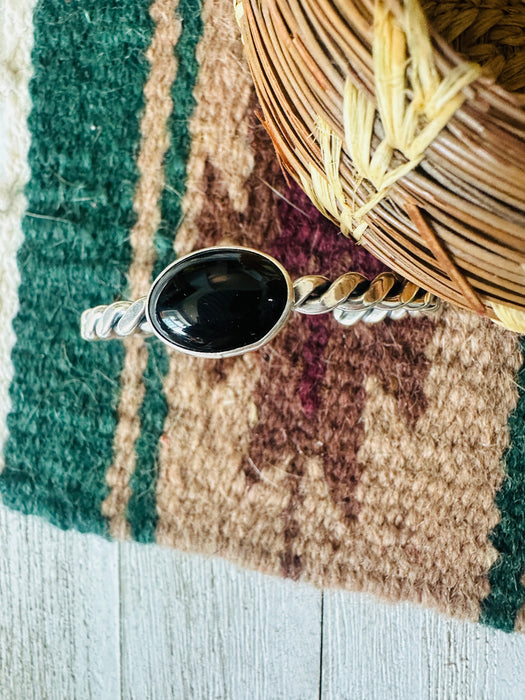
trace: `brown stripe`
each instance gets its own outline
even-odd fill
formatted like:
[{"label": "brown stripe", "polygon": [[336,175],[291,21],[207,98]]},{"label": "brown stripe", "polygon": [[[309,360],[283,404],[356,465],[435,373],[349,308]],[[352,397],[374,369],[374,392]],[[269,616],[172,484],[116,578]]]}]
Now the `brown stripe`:
[{"label": "brown stripe", "polygon": [[[134,210],[138,218],[130,234],[133,257],[129,272],[130,295],[133,300],[145,295],[148,291],[155,258],[154,237],[161,220],[159,201],[164,185],[163,158],[169,146],[169,135],[166,125],[172,110],[171,88],[176,74],[176,64],[174,49],[180,35],[181,24],[175,13],[179,0],[155,0],[150,9],[151,16],[155,23],[155,30],[151,45],[145,55],[152,66],[144,89],[145,109],[141,124],[141,146],[137,164],[140,175],[134,199]],[[121,392],[118,413],[119,421],[115,433],[113,465],[108,469],[106,480],[111,490],[109,495],[102,505],[102,514],[109,519],[110,534],[115,537],[129,537],[129,527],[126,521],[125,514],[130,495],[129,481],[136,464],[135,442],[140,433],[140,422],[138,414],[144,396],[143,375],[147,362],[147,347],[141,337],[128,339],[125,345],[126,356],[121,377]]]},{"label": "brown stripe", "polygon": [[[298,391],[306,360],[301,352],[311,333],[310,325],[318,335],[323,329],[318,320],[298,318],[290,322],[286,331],[274,341],[268,351],[260,353],[263,364],[256,397],[260,418],[252,434],[250,454],[258,454],[260,463],[277,466],[284,458],[296,476],[291,488],[293,500],[285,513],[287,550],[282,554],[284,574],[296,577],[298,564],[293,543],[300,528],[292,513],[301,510],[302,489],[300,483],[305,471],[304,459],[320,458],[331,497],[346,518],[356,518],[360,506],[354,494],[364,468],[357,455],[365,437],[361,417],[366,403],[364,380],[368,374],[379,374],[395,402],[397,411],[408,416],[412,425],[427,406],[422,390],[430,366],[423,353],[435,328],[431,322],[409,321],[373,326],[362,325],[346,331],[332,319],[324,320],[324,330],[329,336],[319,360],[326,362],[326,371],[320,391],[320,405],[315,415],[306,415],[300,400]],[[248,460],[244,464],[249,479],[258,480],[260,475],[254,473]]]},{"label": "brown stripe", "polygon": [[[386,322],[375,325],[361,324],[338,340],[333,334],[326,350],[326,357],[334,358],[327,366],[325,395],[326,409],[321,414],[325,426],[319,426],[319,432],[327,449],[324,461],[326,477],[335,501],[347,516],[352,517],[359,512],[360,505],[354,495],[364,467],[358,455],[364,439],[364,426],[362,418],[367,399],[365,386],[368,376],[377,377],[383,391],[393,399],[397,413],[402,415],[411,430],[428,405],[423,389],[431,365],[424,353],[435,329],[434,322],[429,319],[406,319],[398,322]],[[333,386],[339,386],[338,396],[333,396]],[[341,333],[340,327],[336,332]]]},{"label": "brown stripe", "polygon": [[[254,400],[258,408],[258,423],[252,430],[248,453],[242,464],[253,498],[263,499],[267,488],[265,480],[273,471],[272,481],[279,474],[279,485],[288,495],[288,502],[280,517],[283,529],[282,549],[275,551],[281,567],[280,573],[293,579],[298,579],[302,569],[301,555],[294,546],[294,540],[299,534],[296,513],[302,502],[301,483],[304,473],[304,460],[317,450],[315,427],[305,416],[297,393],[303,370],[303,360],[301,350],[309,335],[309,319],[295,316],[288,323],[285,331],[280,333],[271,344],[261,350],[260,356],[261,364],[260,379],[254,390]],[[255,470],[254,462],[259,466]]]},{"label": "brown stripe", "polygon": [[[261,356],[263,365],[256,400],[259,407],[260,419],[253,432],[250,451],[260,456],[263,464],[276,465],[285,457],[295,475],[290,484],[290,503],[284,514],[286,549],[281,556],[284,575],[296,578],[302,567],[294,545],[300,529],[294,514],[302,512],[302,480],[305,470],[305,459],[321,458],[331,495],[346,517],[354,518],[360,509],[354,495],[363,468],[358,459],[358,451],[363,441],[362,413],[367,399],[363,381],[369,374],[379,374],[388,391],[394,394],[400,411],[408,415],[412,424],[426,407],[423,386],[430,366],[424,352],[435,328],[430,320],[412,320],[368,326],[364,324],[346,330],[329,317],[302,317],[291,320],[286,329]],[[280,200],[278,234],[271,243],[271,249],[294,275],[322,273],[333,279],[344,271],[370,266],[370,260],[362,260],[363,251],[339,233],[307,200],[303,193],[291,188],[287,193],[288,201]],[[251,482],[260,480],[246,459],[244,467]]]},{"label": "brown stripe", "polygon": [[519,632],[525,632],[525,608],[522,607],[518,613],[516,620],[515,625],[514,631]]},{"label": "brown stripe", "polygon": [[[165,435],[162,441],[157,506],[160,520],[156,535],[157,542],[187,551],[196,550],[211,554],[219,554],[235,561],[249,561],[265,572],[280,573],[280,564],[273,553],[284,550],[284,526],[282,515],[288,505],[286,462],[273,469],[266,469],[257,492],[249,492],[241,466],[243,458],[247,453],[250,431],[257,420],[257,410],[252,398],[254,387],[259,378],[259,360],[254,352],[244,356],[203,366],[199,359],[179,356],[177,366],[172,368],[166,387],[166,395],[170,397],[170,412]],[[253,455],[254,470],[260,468],[259,455]]]}]

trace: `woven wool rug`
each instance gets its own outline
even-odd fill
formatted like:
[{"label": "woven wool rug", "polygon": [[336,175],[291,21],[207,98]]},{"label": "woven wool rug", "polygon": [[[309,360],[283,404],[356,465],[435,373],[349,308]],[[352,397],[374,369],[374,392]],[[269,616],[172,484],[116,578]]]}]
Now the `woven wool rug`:
[{"label": "woven wool rug", "polygon": [[0,487],[7,506],[42,516],[58,526],[221,556],[247,567],[324,586],[367,591],[391,600],[409,600],[508,630],[525,630],[525,520],[523,350],[518,337],[474,315],[448,307],[438,317],[343,328],[330,317],[296,317],[267,347],[240,357],[210,361],[171,352],[154,339],[87,343],[79,337],[79,317],[84,308],[145,294],[154,275],[177,256],[201,247],[227,243],[249,245],[276,256],[294,276],[316,273],[334,276],[352,268],[373,276],[383,267],[337,232],[281,174],[271,143],[256,115],[257,105],[229,0],[10,0],[4,2],[0,25],[1,233],[0,278],[0,435],[5,455]]}]

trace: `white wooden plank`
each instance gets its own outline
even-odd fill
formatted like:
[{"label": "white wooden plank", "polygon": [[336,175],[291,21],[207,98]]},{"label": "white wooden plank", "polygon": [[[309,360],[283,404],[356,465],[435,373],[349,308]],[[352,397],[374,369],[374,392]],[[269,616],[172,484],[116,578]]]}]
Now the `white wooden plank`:
[{"label": "white wooden plank", "polygon": [[111,699],[120,697],[119,638],[118,545],[109,543],[98,537],[71,532],[65,533],[36,518],[22,516],[1,506],[0,512],[0,697],[4,700],[38,699],[63,700],[70,697],[79,700],[94,698]]},{"label": "white wooden plank", "polygon": [[466,700],[520,700],[525,697],[525,635],[507,634],[474,624],[449,619],[432,611],[409,605],[392,605],[381,603],[372,597],[325,591],[323,611],[323,644],[322,699],[327,700],[358,698],[362,700],[447,700],[451,699]]},{"label": "white wooden plank", "polygon": [[[312,589],[242,571],[222,561],[187,556],[154,547],[121,544],[121,600],[122,698],[158,699],[317,698],[319,685],[320,593]],[[0,508],[0,592],[0,698],[5,699],[120,698],[119,606],[117,546],[96,537],[62,532],[37,519],[27,518]],[[475,625],[449,620],[430,611],[406,605],[390,606],[365,596],[326,591],[323,608],[323,698],[401,699],[525,700],[525,636],[500,633]]]},{"label": "white wooden plank", "polygon": [[176,698],[196,700],[308,699],[318,697],[320,666],[321,593],[312,588],[238,569],[224,561],[186,555],[154,547],[121,545],[122,672],[123,698],[131,700]]}]

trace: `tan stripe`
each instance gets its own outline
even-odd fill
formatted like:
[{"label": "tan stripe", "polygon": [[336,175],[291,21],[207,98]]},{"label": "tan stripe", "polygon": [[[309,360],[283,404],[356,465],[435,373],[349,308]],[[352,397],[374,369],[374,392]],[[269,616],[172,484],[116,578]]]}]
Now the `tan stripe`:
[{"label": "tan stripe", "polygon": [[106,480],[111,492],[102,504],[102,514],[109,519],[111,537],[124,539],[129,536],[129,528],[125,514],[131,493],[129,486],[129,479],[136,462],[135,443],[140,434],[140,422],[138,411],[144,398],[145,390],[142,378],[146,367],[148,356],[147,346],[140,336],[133,336],[125,339],[125,358],[121,378],[121,397],[118,410],[118,423],[114,439],[114,461],[106,475]]},{"label": "tan stripe", "polygon": [[[173,353],[164,389],[169,408],[159,458],[159,477],[157,487],[157,508],[159,519],[156,542],[182,549],[218,553],[238,560],[248,556],[254,541],[258,567],[279,574],[282,565],[271,556],[276,547],[283,552],[285,524],[282,517],[290,498],[288,489],[282,487],[286,466],[283,462],[274,468],[254,463],[264,473],[262,483],[248,492],[243,463],[249,453],[251,433],[258,419],[255,389],[260,380],[260,358],[254,353],[211,363]],[[205,28],[199,51],[201,65],[196,93],[198,103],[190,127],[192,142],[187,190],[183,205],[185,219],[175,241],[176,253],[183,254],[197,247],[229,241],[258,247],[271,244],[271,235],[275,233],[275,196],[261,180],[279,177],[274,152],[261,126],[254,124],[251,80],[242,55],[242,49],[229,0],[206,0],[204,8]],[[248,206],[248,192],[258,206]],[[261,501],[268,517],[261,519]],[[252,142],[261,136],[263,140],[252,148]],[[259,154],[255,165],[253,151]]]},{"label": "tan stripe", "polygon": [[[518,612],[515,623],[515,628],[513,629],[517,632],[525,632],[525,606],[523,606]],[[525,588],[525,573],[521,579],[521,585]]]},{"label": "tan stripe", "polygon": [[364,414],[366,438],[359,454],[364,473],[356,493],[361,505],[353,550],[354,561],[361,564],[353,573],[358,585],[391,597],[418,601],[455,615],[477,620],[479,616],[479,603],[489,592],[488,571],[498,555],[488,536],[500,517],[494,499],[504,477],[501,459],[509,440],[507,421],[518,400],[514,377],[520,365],[520,354],[516,336],[472,314],[448,307],[426,352],[432,363],[425,386],[427,408],[412,431],[378,380],[372,377],[367,384],[368,401]]},{"label": "tan stripe", "polygon": [[260,378],[260,362],[256,354],[250,353],[244,356],[203,364],[201,359],[181,356],[172,365],[165,389],[171,407],[161,448],[157,501],[159,520],[156,536],[157,543],[188,551],[195,550],[239,560],[255,555],[259,567],[268,572],[280,573],[280,566],[273,555],[274,550],[284,551],[284,522],[281,516],[288,503],[290,493],[281,485],[286,464],[275,470],[259,464],[265,478],[257,489],[248,491],[242,463],[249,450],[250,432],[257,420],[257,410],[253,400],[254,390]]},{"label": "tan stripe", "polygon": [[[144,88],[145,108],[141,124],[141,145],[137,163],[140,175],[133,206],[137,219],[130,236],[133,257],[129,272],[130,296],[134,299],[145,295],[148,291],[155,258],[154,237],[161,220],[160,198],[164,185],[163,159],[169,146],[167,122],[172,110],[171,88],[175,78],[177,66],[173,50],[181,33],[181,23],[175,13],[179,0],[155,0],[150,9],[150,14],[156,25],[152,42],[146,54],[151,66],[150,74]],[[140,433],[140,421],[138,414],[144,395],[143,375],[147,362],[147,347],[141,337],[133,337],[125,342],[126,354],[121,380],[121,391],[114,445],[114,460],[106,475],[107,482],[111,490],[109,495],[102,505],[102,514],[109,519],[111,536],[123,538],[129,535],[129,527],[126,521],[125,514],[130,495],[129,480],[136,466],[135,442]]]},{"label": "tan stripe", "polygon": [[519,632],[525,632],[525,607],[522,607],[518,613],[516,620],[515,625],[514,631]]},{"label": "tan stripe", "polygon": [[[213,166],[219,175],[223,192],[235,212],[244,212],[248,202],[248,193],[246,181],[253,169],[254,157],[249,141],[249,118],[252,93],[252,80],[244,58],[239,32],[233,13],[231,0],[205,0],[202,13],[204,25],[203,34],[195,53],[200,66],[195,91],[196,107],[189,126],[192,141],[187,170],[188,176],[185,195],[182,204],[184,219],[175,239],[175,249],[178,255],[182,255],[194,249],[199,235],[198,221],[207,193],[203,184],[207,162]],[[218,199],[216,205],[220,208]]]}]

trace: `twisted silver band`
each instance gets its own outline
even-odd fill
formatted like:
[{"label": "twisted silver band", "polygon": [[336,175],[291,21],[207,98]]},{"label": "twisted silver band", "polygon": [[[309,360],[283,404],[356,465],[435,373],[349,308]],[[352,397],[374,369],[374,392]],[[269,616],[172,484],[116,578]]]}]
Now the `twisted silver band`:
[{"label": "twisted silver band", "polygon": [[145,309],[147,297],[143,297],[134,302],[124,301],[118,301],[111,304],[98,306],[84,311],[81,316],[81,337],[86,340],[105,340],[115,338],[121,338],[138,332],[145,335],[151,335],[153,330],[146,317]]},{"label": "twisted silver band", "polygon": [[[292,309],[302,314],[313,315],[333,312],[335,319],[344,326],[351,326],[358,322],[376,323],[388,318],[396,320],[408,315],[415,316],[435,311],[441,306],[441,301],[434,295],[406,280],[402,280],[390,272],[378,274],[371,282],[358,272],[347,272],[332,282],[324,276],[312,275],[299,278],[293,283],[294,297]],[[87,340],[120,338],[136,333],[151,335],[153,330],[146,317],[146,296],[132,302],[122,300],[106,306],[99,306],[86,310],[81,317],[81,336]]]},{"label": "twisted silver band", "polygon": [[326,276],[304,276],[294,282],[295,303],[293,308],[303,314],[317,314],[332,311],[336,320],[343,325],[350,326],[360,321],[368,323],[376,323],[388,318],[398,320],[408,315],[415,316],[435,311],[441,306],[441,300],[406,279],[401,279],[391,272],[380,273],[371,282],[358,272],[349,272],[340,276],[331,284]]}]

